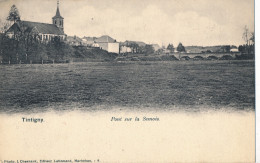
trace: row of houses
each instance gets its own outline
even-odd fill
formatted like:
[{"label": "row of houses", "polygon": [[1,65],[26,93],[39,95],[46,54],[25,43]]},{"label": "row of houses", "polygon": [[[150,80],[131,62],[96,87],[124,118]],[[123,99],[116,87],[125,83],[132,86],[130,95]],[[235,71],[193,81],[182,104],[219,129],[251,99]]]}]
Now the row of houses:
[{"label": "row of houses", "polygon": [[[126,40],[125,42],[117,42],[116,39],[113,38],[107,35],[104,35],[100,37],[89,37],[85,36],[82,38],[81,38],[77,36],[68,36],[66,42],[67,43],[73,46],[81,46],[94,47],[98,47],[109,52],[118,53],[137,53],[137,48],[136,49],[135,46],[136,44],[136,47],[144,47],[148,44],[145,43],[140,41],[130,41]],[[151,44],[155,51],[158,51],[161,47],[157,44]]]},{"label": "row of houses", "polygon": [[[127,40],[124,42],[118,42],[114,39],[107,35],[103,35],[105,36],[97,37],[87,37],[85,36],[82,38],[75,36],[72,37],[70,36],[67,37],[67,43],[73,46],[83,46],[94,47],[98,47],[109,52],[118,53],[138,53],[138,48],[136,47],[144,47],[147,45],[151,45],[156,53],[161,54],[179,53],[175,47],[173,51],[172,51],[163,46],[161,47],[157,44],[146,44],[145,42],[137,41],[131,41]],[[208,53],[223,52],[239,53],[238,47],[234,46],[228,46],[231,48],[227,51],[223,51],[224,46],[225,47],[229,45],[223,46],[202,47],[194,46],[189,46],[185,47],[186,51],[182,53]]]},{"label": "row of houses", "polygon": [[85,37],[81,38],[77,36],[68,36],[65,42],[70,45],[75,46],[79,46],[96,47],[105,50],[112,53],[119,53],[120,51],[119,42],[118,42],[114,39],[111,37],[107,35],[104,35],[100,37]]}]

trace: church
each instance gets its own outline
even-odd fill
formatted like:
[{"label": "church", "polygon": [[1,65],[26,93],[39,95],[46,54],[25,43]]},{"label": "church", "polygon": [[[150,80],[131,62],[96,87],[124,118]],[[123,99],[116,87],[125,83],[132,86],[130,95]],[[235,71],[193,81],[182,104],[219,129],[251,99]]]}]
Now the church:
[{"label": "church", "polygon": [[56,14],[53,18],[52,16],[52,24],[42,23],[38,22],[24,21],[18,21],[16,22],[7,30],[6,35],[10,38],[14,38],[14,36],[15,32],[24,31],[24,33],[28,33],[32,35],[36,35],[38,36],[37,39],[44,43],[48,42],[52,40],[56,37],[60,38],[60,40],[66,40],[66,35],[64,32],[64,19],[61,15],[59,9],[59,1],[57,1],[57,7]]}]

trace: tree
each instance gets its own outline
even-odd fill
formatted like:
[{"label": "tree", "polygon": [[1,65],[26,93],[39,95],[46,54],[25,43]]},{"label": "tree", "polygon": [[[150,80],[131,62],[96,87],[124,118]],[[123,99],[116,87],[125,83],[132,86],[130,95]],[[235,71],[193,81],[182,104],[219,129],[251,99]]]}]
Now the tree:
[{"label": "tree", "polygon": [[130,47],[132,49],[132,53],[137,53],[139,46],[137,43],[133,42],[132,42],[127,46]]},{"label": "tree", "polygon": [[222,46],[221,48],[223,51],[224,52],[229,53],[231,48],[231,46],[229,45],[224,45],[226,46]]},{"label": "tree", "polygon": [[253,45],[255,42],[255,36],[254,32],[251,32],[251,36],[250,39],[252,42]]},{"label": "tree", "polygon": [[238,48],[239,52],[244,52],[245,51],[244,46],[240,45],[239,46]]},{"label": "tree", "polygon": [[177,51],[180,52],[185,52],[186,51],[184,45],[183,47],[182,43],[179,43],[178,48],[177,46]]},{"label": "tree", "polygon": [[132,48],[133,48],[135,53],[137,53],[139,45],[136,43],[132,43]]},{"label": "tree", "polygon": [[251,44],[250,46],[250,42],[251,40],[254,45],[255,40],[254,36],[254,32],[251,33],[251,37],[250,34],[249,30],[247,26],[244,27],[244,32],[242,37],[246,43],[245,48],[246,53],[248,54],[252,52],[252,49],[255,49],[251,47],[253,46]]},{"label": "tree", "polygon": [[246,43],[247,46],[249,43],[249,28],[248,30],[247,26],[244,27],[244,32],[242,37]]},{"label": "tree", "polygon": [[6,20],[11,21],[15,22],[14,23],[18,21],[20,21],[20,15],[18,10],[15,5],[13,5],[10,10],[9,13],[8,18],[7,16]]},{"label": "tree", "polygon": [[169,44],[167,47],[167,51],[168,49],[172,54],[174,52],[174,48],[173,44]]},{"label": "tree", "polygon": [[154,53],[154,49],[152,45],[145,45],[144,50],[144,52],[147,56],[149,54],[153,54]]},{"label": "tree", "polygon": [[143,54],[144,54],[145,50],[145,47],[143,46],[139,46],[138,49],[138,53]]},{"label": "tree", "polygon": [[0,33],[2,33],[6,32],[11,25],[9,21],[3,20],[0,19]]}]

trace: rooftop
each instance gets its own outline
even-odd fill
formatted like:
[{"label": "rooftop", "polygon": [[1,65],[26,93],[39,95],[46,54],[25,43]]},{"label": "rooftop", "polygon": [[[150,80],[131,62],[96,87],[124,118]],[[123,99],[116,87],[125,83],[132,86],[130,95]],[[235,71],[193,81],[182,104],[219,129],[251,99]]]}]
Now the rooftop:
[{"label": "rooftop", "polygon": [[57,25],[52,24],[42,23],[26,21],[20,21],[16,23],[9,28],[7,32],[9,32],[13,30],[14,30],[14,29],[17,25],[20,30],[23,28],[24,31],[27,32],[31,32],[33,28],[36,28],[39,33],[46,34],[65,35],[63,34],[65,33],[56,26]]},{"label": "rooftop", "polygon": [[107,35],[103,35],[105,36],[102,36],[96,39],[95,40],[96,43],[112,43],[116,42],[116,40]]}]

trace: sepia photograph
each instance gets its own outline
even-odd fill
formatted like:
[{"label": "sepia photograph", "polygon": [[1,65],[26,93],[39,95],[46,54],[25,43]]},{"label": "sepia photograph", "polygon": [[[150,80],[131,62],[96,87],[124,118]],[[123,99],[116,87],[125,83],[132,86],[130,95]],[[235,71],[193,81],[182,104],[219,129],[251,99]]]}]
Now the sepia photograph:
[{"label": "sepia photograph", "polygon": [[0,0],[0,131],[0,163],[52,163],[83,162],[129,163],[202,162],[255,162],[256,156],[255,85],[255,0],[146,0],[142,1],[130,0]]}]

